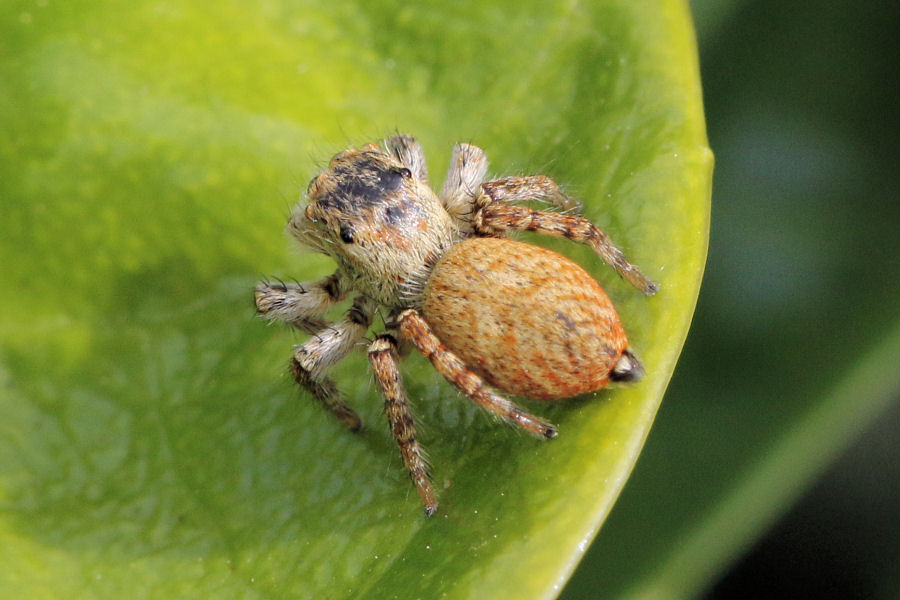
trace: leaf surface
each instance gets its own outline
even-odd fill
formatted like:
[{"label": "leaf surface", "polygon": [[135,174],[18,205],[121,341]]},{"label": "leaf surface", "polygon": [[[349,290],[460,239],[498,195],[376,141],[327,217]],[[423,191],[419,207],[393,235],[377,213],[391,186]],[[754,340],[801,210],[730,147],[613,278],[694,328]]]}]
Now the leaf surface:
[{"label": "leaf surface", "polygon": [[[707,245],[711,159],[705,137],[693,34],[683,2],[511,3],[312,3],[160,3],[140,0],[124,5],[89,2],[17,3],[0,22],[0,257],[0,538],[0,595],[12,597],[123,598],[220,597],[551,597],[558,592],[613,503],[633,466],[680,352],[697,296]],[[395,131],[413,132],[425,145],[433,181],[439,184],[454,141],[472,141],[487,150],[494,174],[540,172],[552,175],[585,203],[585,210],[662,288],[656,297],[644,298],[585,249],[541,240],[584,264],[607,289],[648,372],[641,384],[556,406],[528,405],[560,426],[560,439],[545,444],[492,422],[452,390],[421,358],[410,357],[403,371],[442,500],[438,515],[426,520],[391,439],[363,355],[350,357],[333,374],[368,428],[352,436],[297,390],[285,371],[292,344],[303,339],[254,318],[249,289],[263,275],[312,280],[332,271],[328,258],[292,252],[281,230],[299,192],[333,152]]]}]

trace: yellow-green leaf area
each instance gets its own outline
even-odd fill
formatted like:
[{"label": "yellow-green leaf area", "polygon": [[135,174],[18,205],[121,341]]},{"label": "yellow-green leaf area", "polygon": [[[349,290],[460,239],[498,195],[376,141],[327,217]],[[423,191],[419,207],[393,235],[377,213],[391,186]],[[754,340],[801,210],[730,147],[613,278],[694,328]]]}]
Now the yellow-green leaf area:
[{"label": "yellow-green leaf area", "polygon": [[[105,2],[27,0],[7,5],[0,26],[0,447],[0,597],[141,598],[204,597],[226,598],[551,597],[558,591],[617,497],[645,439],[687,332],[705,260],[712,158],[706,144],[692,27],[685,2],[445,2],[397,5],[385,2]],[[286,370],[292,346],[304,338],[254,318],[249,289],[264,275],[309,280],[332,272],[327,258],[294,252],[282,233],[286,215],[311,176],[338,150],[383,137],[394,131],[412,132],[425,145],[433,182],[439,184],[454,141],[471,141],[488,151],[494,174],[547,173],[585,202],[585,211],[662,287],[655,298],[642,297],[583,247],[534,239],[579,260],[605,285],[648,372],[640,384],[553,406],[529,403],[528,408],[559,423],[560,438],[546,444],[491,421],[438,377],[423,359],[413,356],[402,367],[442,502],[437,516],[426,520],[390,434],[363,355],[354,355],[333,372],[367,429],[353,436],[295,388]]]}]

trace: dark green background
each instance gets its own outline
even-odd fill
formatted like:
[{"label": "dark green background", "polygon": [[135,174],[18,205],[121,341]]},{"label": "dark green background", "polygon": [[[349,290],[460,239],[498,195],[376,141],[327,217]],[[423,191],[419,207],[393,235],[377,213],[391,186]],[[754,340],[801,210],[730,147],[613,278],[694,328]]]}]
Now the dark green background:
[{"label": "dark green background", "polygon": [[[900,170],[897,78],[900,22],[896,2],[739,2],[700,0],[694,2],[710,144],[716,155],[710,248],[705,281],[687,344],[650,437],[631,480],[562,598],[570,600],[622,593],[636,573],[650,574],[678,550],[692,527],[716,506],[706,482],[721,477],[739,479],[755,460],[764,460],[771,441],[791,428],[893,327],[900,315]],[[763,543],[742,545],[743,562],[710,592],[711,597],[896,597],[900,588],[900,536],[897,528],[900,491],[900,414],[896,381],[900,355],[884,363],[881,376],[894,379],[894,402]]]}]

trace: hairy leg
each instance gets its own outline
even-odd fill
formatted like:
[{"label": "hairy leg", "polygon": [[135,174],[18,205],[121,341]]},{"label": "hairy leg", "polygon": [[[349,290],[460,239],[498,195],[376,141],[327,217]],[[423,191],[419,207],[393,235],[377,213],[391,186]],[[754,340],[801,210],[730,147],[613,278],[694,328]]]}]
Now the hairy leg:
[{"label": "hairy leg", "polygon": [[398,366],[397,343],[393,336],[386,334],[380,334],[369,347],[368,354],[374,377],[384,399],[386,413],[392,433],[399,447],[405,465],[425,506],[426,516],[432,516],[437,511],[437,500],[431,484],[426,457],[422,448],[416,438],[416,431],[412,412],[402,382]]},{"label": "hairy leg", "polygon": [[290,370],[298,384],[310,393],[351,430],[356,431],[361,428],[361,422],[357,414],[346,405],[340,393],[330,378],[325,375],[327,368],[344,358],[362,339],[369,327],[375,304],[361,296],[348,311],[344,319],[318,332],[304,344],[295,346]]},{"label": "hairy leg", "polygon": [[408,309],[399,314],[397,321],[398,330],[403,338],[408,341],[431,362],[438,372],[442,375],[461,392],[490,412],[511,424],[543,438],[555,438],[558,430],[550,423],[523,410],[506,398],[496,393],[476,374],[465,365],[462,360],[446,348],[434,334],[424,318],[414,309]]},{"label": "hairy leg", "polygon": [[658,290],[658,286],[644,275],[639,268],[628,261],[621,249],[616,246],[607,235],[588,220],[582,217],[551,212],[536,211],[526,207],[490,203],[477,211],[473,222],[476,232],[485,235],[496,235],[508,230],[529,231],[565,238],[590,246],[627,281],[647,295],[653,295]]},{"label": "hairy leg", "polygon": [[[550,177],[540,175],[518,177],[514,176],[506,177],[482,183],[481,188],[482,193],[488,197],[492,203],[519,203],[536,200],[549,203],[564,211],[580,212],[582,207],[579,201],[566,195]],[[483,205],[487,203],[482,199],[478,204]]]},{"label": "hairy leg", "polygon": [[424,151],[420,143],[412,136],[405,134],[399,134],[390,137],[385,144],[389,154],[400,161],[407,168],[419,179],[424,182],[428,182],[427,166]]},{"label": "hairy leg", "polygon": [[339,270],[332,275],[316,281],[301,283],[291,283],[262,281],[256,286],[254,296],[257,312],[266,319],[283,321],[304,332],[313,333],[327,327],[327,323],[320,315],[346,296],[347,290],[346,282]]},{"label": "hairy leg", "polygon": [[473,212],[473,202],[479,193],[480,186],[486,175],[488,166],[487,157],[483,150],[473,145],[465,143],[457,143],[454,147],[445,181],[439,194],[441,202],[454,219],[462,232],[467,233],[472,230],[471,219]]}]

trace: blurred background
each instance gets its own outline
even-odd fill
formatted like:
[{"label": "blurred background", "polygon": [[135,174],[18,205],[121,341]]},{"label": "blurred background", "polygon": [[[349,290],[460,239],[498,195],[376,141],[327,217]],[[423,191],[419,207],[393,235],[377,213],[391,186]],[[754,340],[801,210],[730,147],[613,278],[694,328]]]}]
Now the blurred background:
[{"label": "blurred background", "polygon": [[[900,189],[898,72],[900,8],[896,2],[695,0],[692,4],[697,28],[710,144],[716,155],[710,248],[705,279],[687,345],[642,456],[616,507],[562,598],[695,596],[704,590],[707,598],[900,598],[900,355],[896,354],[900,304]],[[647,583],[629,588],[638,572]]]}]

